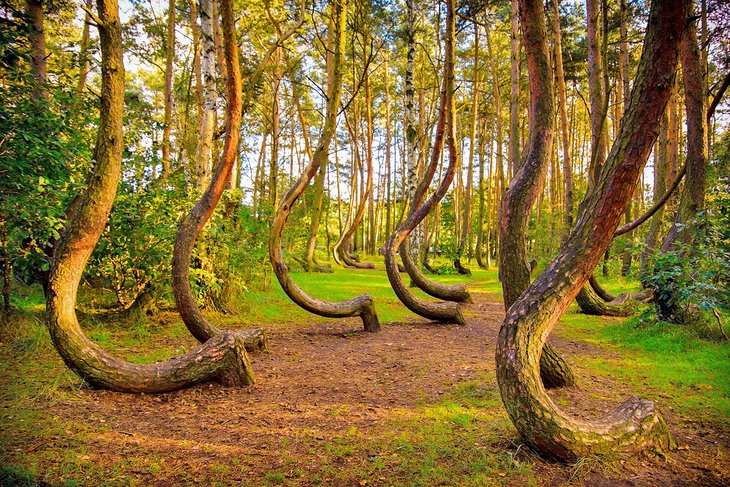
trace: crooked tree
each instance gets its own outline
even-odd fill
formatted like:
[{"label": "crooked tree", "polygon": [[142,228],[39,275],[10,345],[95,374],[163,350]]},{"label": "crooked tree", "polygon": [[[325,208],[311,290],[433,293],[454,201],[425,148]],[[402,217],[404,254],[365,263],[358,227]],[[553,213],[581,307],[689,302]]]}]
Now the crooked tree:
[{"label": "crooked tree", "polygon": [[[202,196],[180,223],[176,237],[172,262],[172,288],[178,310],[185,324],[195,338],[202,342],[220,334],[220,330],[205,319],[198,306],[190,286],[189,273],[192,251],[198,236],[212,215],[223,193],[227,189],[236,160],[240,133],[241,118],[244,106],[248,106],[254,88],[263,74],[267,61],[283,41],[292,35],[301,24],[302,20],[280,35],[260,61],[248,80],[247,85],[246,100],[243,99],[242,82],[232,7],[221,5],[223,38],[227,68],[226,97],[226,131],[223,150],[214,174]],[[265,338],[262,329],[256,329],[238,333],[247,341],[247,345],[251,350],[265,348]]]},{"label": "crooked tree", "polygon": [[[53,343],[67,366],[93,386],[117,391],[154,393],[174,390],[207,380],[217,380],[228,385],[242,386],[253,383],[253,375],[243,338],[228,332],[221,333],[190,352],[166,362],[147,365],[133,364],[113,356],[85,336],[78,321],[75,309],[78,287],[86,264],[103,231],[113,203],[121,172],[124,95],[124,69],[118,4],[116,0],[97,0],[102,61],[102,81],[100,105],[100,120],[94,152],[94,166],[86,191],[58,243],[50,269],[47,303],[47,323]],[[225,9],[232,14],[232,0],[222,0]],[[233,66],[233,55],[228,60]]]},{"label": "crooked tree", "polygon": [[345,32],[347,8],[347,0],[333,0],[330,25],[332,44],[328,50],[332,53],[327,56],[328,72],[328,82],[325,121],[313,157],[303,173],[296,182],[284,195],[274,217],[269,243],[269,256],[276,276],[285,293],[297,304],[308,311],[321,316],[330,317],[346,317],[359,316],[362,320],[366,331],[374,332],[379,330],[379,324],[372,297],[366,294],[346,301],[336,302],[328,302],[314,298],[305,293],[292,279],[283,258],[281,246],[282,235],[293,205],[306,189],[321,167],[325,165],[329,154],[329,149],[336,132],[337,116],[341,100],[345,42]]},{"label": "crooked tree", "polygon": [[[632,196],[639,177],[658,134],[658,127],[671,92],[678,60],[678,49],[691,3],[687,0],[657,0],[652,3],[643,50],[629,103],[625,110],[620,129],[601,174],[582,205],[574,228],[555,259],[535,280],[508,311],[499,333],[496,356],[498,381],[503,402],[512,421],[525,442],[547,456],[568,460],[587,455],[652,448],[672,448],[674,444],[663,417],[652,402],[631,397],[603,419],[585,422],[572,417],[556,407],[541,383],[539,369],[541,350],[550,332],[589,277],[605,252]],[[526,11],[531,0],[521,0],[521,4]]]},{"label": "crooked tree", "polygon": [[[546,177],[553,144],[555,111],[553,91],[553,78],[549,63],[545,14],[541,4],[529,0],[520,2],[519,12],[530,85],[529,128],[528,141],[517,170],[503,196],[500,211],[499,234],[499,273],[502,285],[505,310],[509,309],[530,283],[531,265],[528,259],[527,243],[530,214]],[[549,344],[541,354],[541,374],[546,387],[554,387],[574,385],[574,378],[570,368]]]},{"label": "crooked tree", "polygon": [[[406,269],[416,264],[405,261],[409,255],[407,240],[416,227],[440,202],[454,178],[458,157],[455,139],[453,96],[454,88],[454,45],[455,39],[454,0],[447,0],[445,55],[444,69],[435,139],[427,172],[424,176],[411,201],[411,210],[403,224],[398,227],[390,237],[385,248],[385,264],[389,281],[399,299],[413,312],[427,318],[442,322],[465,323],[459,304],[451,302],[430,302],[419,299],[409,291],[399,273],[396,253],[396,249],[400,249]],[[444,142],[445,132],[449,149],[448,165],[438,188],[424,204],[420,203],[435,172]]]}]

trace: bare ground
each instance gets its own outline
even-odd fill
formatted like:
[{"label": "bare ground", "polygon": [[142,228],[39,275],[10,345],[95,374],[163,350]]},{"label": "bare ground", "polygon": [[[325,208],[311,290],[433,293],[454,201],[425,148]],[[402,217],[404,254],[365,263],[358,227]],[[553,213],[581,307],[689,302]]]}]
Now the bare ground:
[{"label": "bare ground", "polygon": [[[269,352],[253,357],[257,383],[248,389],[231,389],[209,384],[165,395],[135,395],[83,389],[57,403],[41,406],[71,428],[44,439],[16,437],[7,442],[6,462],[21,465],[30,454],[41,459],[41,479],[54,485],[64,478],[76,478],[80,484],[97,482],[76,469],[64,474],[63,462],[90,462],[111,483],[132,483],[145,485],[218,484],[353,485],[415,485],[402,466],[399,455],[417,455],[423,450],[389,450],[408,424],[430,421],[418,412],[453,398],[454,389],[474,381],[487,389],[483,396],[496,405],[476,419],[476,439],[483,430],[486,440],[459,445],[463,453],[475,448],[498,453],[510,463],[467,483],[518,485],[536,481],[539,485],[730,485],[730,428],[716,421],[681,416],[658,400],[680,449],[666,456],[653,454],[589,461],[570,466],[542,459],[522,445],[501,406],[494,373],[494,349],[503,306],[482,293],[467,309],[467,325],[462,327],[421,322],[385,324],[380,334],[365,334],[357,320],[269,327]],[[574,365],[580,385],[553,394],[555,401],[575,414],[594,418],[638,391]],[[552,341],[569,361],[575,356],[616,354],[583,342],[561,339],[559,334]],[[13,435],[3,427],[1,435]]]}]

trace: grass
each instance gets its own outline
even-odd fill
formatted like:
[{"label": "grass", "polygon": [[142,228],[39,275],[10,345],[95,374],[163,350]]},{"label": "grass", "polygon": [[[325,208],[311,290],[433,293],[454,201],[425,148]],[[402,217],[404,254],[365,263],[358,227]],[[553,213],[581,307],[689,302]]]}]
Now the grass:
[{"label": "grass", "polygon": [[[314,472],[290,460],[272,466],[257,479],[249,477],[246,455],[218,458],[205,473],[185,473],[185,483],[201,479],[226,485],[235,474],[251,485],[330,484],[335,480],[348,485],[372,485],[387,482],[396,485],[537,485],[540,479],[532,457],[525,451],[502,406],[493,373],[455,383],[436,401],[421,400],[411,407],[394,407],[373,429],[351,427],[322,436],[322,431],[302,430],[295,441],[306,447],[306,457],[318,462]],[[124,484],[150,484],[159,476],[184,475],[160,453],[143,454],[140,449],[130,449],[129,458],[105,465],[96,462],[86,453],[86,445],[107,431],[98,423],[63,419],[53,414],[51,405],[79,395],[81,381],[63,366],[50,341],[43,322],[44,302],[39,288],[19,288],[12,298],[18,311],[0,351],[0,485],[34,485],[39,477],[59,485],[115,483]],[[730,417],[730,345],[699,339],[691,330],[642,318],[614,319],[581,315],[573,305],[555,330],[563,337],[589,343],[606,353],[574,357],[589,373],[613,377],[650,397],[661,397],[681,414],[725,423]],[[159,320],[137,319],[121,322],[91,313],[81,314],[84,328],[90,337],[105,348],[136,363],[150,363],[181,354],[196,344],[172,312],[163,314]],[[294,280],[311,295],[328,300],[349,299],[364,291],[374,296],[382,323],[411,320],[412,315],[400,304],[389,287],[380,258],[375,260],[377,271],[336,270],[331,274],[294,273]],[[252,290],[237,299],[238,315],[208,315],[223,326],[272,325],[283,328],[323,321],[292,304],[274,281],[266,291]],[[436,276],[440,283],[467,282],[472,290],[496,295],[501,290],[495,271],[474,270],[470,278],[454,275]],[[596,471],[615,474],[619,458],[586,458],[573,466],[571,476],[578,480]],[[324,414],[329,419],[343,421],[352,411],[343,405]],[[82,294],[82,310],[104,300],[87,289]],[[631,283],[613,279],[603,283],[614,292],[626,291]],[[50,446],[59,438],[64,438],[64,448]],[[190,444],[181,442],[178,448],[190,448]]]}]

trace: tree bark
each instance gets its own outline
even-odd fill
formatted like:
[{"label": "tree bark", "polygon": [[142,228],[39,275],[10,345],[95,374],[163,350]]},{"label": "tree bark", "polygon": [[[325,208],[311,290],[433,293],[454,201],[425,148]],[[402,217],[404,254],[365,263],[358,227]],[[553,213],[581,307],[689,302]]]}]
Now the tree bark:
[{"label": "tree bark", "polygon": [[169,0],[168,5],[168,14],[166,44],[166,59],[164,83],[164,113],[162,143],[162,170],[161,175],[164,180],[171,172],[171,144],[170,140],[172,127],[173,89],[174,62],[175,50],[175,23],[176,5],[175,0]]},{"label": "tree bark", "polygon": [[[530,214],[546,175],[553,143],[554,121],[553,79],[548,60],[547,31],[544,9],[540,4],[520,4],[519,10],[530,85],[529,134],[525,152],[520,167],[502,198],[499,228],[499,272],[502,284],[505,309],[509,309],[530,283],[531,267],[527,255],[527,238]],[[548,357],[559,359],[557,353],[550,350],[545,359],[546,374],[551,384],[560,382],[564,385],[573,385],[575,381],[572,374],[560,374],[562,370],[569,371],[569,367],[565,362],[558,367],[547,370],[551,365]]]},{"label": "tree bark", "polygon": [[29,24],[29,33],[31,48],[31,61],[32,75],[36,83],[34,90],[34,96],[37,98],[46,98],[47,94],[45,86],[47,81],[47,62],[44,17],[43,0],[26,0],[26,12],[28,16]]},{"label": "tree bark", "polygon": [[[82,36],[80,44],[79,61],[79,78],[77,86],[77,95],[81,97],[85,88],[86,84],[89,67],[89,55],[88,51],[90,34],[89,27],[90,17],[88,13],[85,13],[84,19],[84,23],[82,31]],[[87,10],[91,10],[92,6],[92,0],[86,0],[85,5]]]},{"label": "tree bark", "polygon": [[213,15],[213,0],[200,0],[201,34],[202,81],[204,102],[203,109],[203,114],[199,121],[199,127],[198,144],[196,152],[196,175],[195,179],[199,190],[203,191],[209,183],[212,170],[212,157],[213,139],[215,128],[217,97],[215,69],[215,44],[212,19]]},{"label": "tree bark", "polygon": [[604,84],[604,72],[603,59],[600,38],[601,29],[599,21],[600,15],[598,0],[586,0],[586,12],[588,55],[588,75],[591,130],[591,158],[589,168],[589,182],[591,186],[595,183],[604,163],[607,145],[606,133],[604,126],[607,114],[606,109],[606,88]]},{"label": "tree bark", "polygon": [[[707,143],[707,91],[700,50],[697,39],[697,28],[693,20],[687,27],[680,46],[680,54],[684,84],[687,126],[687,156],[685,166],[687,170],[687,178],[674,221],[661,247],[661,252],[681,251],[680,245],[693,246],[700,223],[697,218],[704,208],[705,191],[708,168]],[[680,299],[670,299],[665,290],[660,291],[655,288],[655,301],[659,316],[663,319],[685,324],[692,315],[690,311],[679,307]]]},{"label": "tree bark", "polygon": [[330,27],[334,32],[332,36],[331,57],[332,75],[328,84],[325,121],[317,147],[309,164],[302,175],[283,197],[272,224],[269,246],[269,256],[277,278],[285,293],[297,304],[308,311],[321,316],[340,318],[358,316],[362,319],[366,331],[374,332],[379,330],[379,321],[375,311],[373,298],[366,294],[347,301],[335,302],[327,302],[309,296],[293,282],[283,259],[281,247],[281,239],[286,222],[293,206],[298,198],[305,190],[314,176],[327,159],[330,145],[336,133],[337,115],[341,99],[347,4],[347,0],[333,0],[332,17]]},{"label": "tree bark", "polygon": [[442,322],[455,322],[459,324],[465,324],[459,305],[452,302],[429,302],[418,299],[407,288],[398,271],[396,249],[400,249],[402,258],[408,250],[405,244],[410,234],[421,221],[433,210],[443,197],[454,178],[457,158],[454,136],[454,110],[453,105],[454,67],[454,43],[455,33],[454,10],[454,0],[448,0],[447,5],[445,62],[438,121],[436,131],[436,139],[432,149],[430,163],[426,173],[414,195],[413,204],[425,195],[428,182],[435,172],[443,145],[444,131],[448,131],[449,149],[449,164],[440,185],[426,203],[413,209],[402,225],[390,237],[385,248],[385,263],[389,281],[399,299],[413,312],[427,318]]},{"label": "tree bark", "polygon": [[468,240],[472,230],[472,218],[471,205],[473,172],[476,138],[477,116],[477,110],[479,99],[479,70],[478,66],[479,58],[479,26],[475,21],[474,26],[474,55],[473,60],[472,97],[470,128],[470,134],[469,157],[467,163],[467,179],[464,191],[464,195],[462,209],[462,222],[461,235],[454,262],[454,266],[458,273],[464,275],[471,275],[471,271],[461,263],[461,258],[465,249],[468,244]]},{"label": "tree bark", "polygon": [[[260,61],[248,80],[246,98],[244,101],[233,13],[228,10],[233,8],[225,5],[226,11],[223,16],[223,31],[227,69],[226,95],[226,130],[223,151],[215,172],[208,186],[200,199],[180,223],[176,237],[172,261],[172,287],[177,307],[182,319],[195,338],[202,342],[220,334],[220,330],[205,319],[198,307],[190,287],[189,272],[192,250],[198,236],[213,213],[230,179],[237,155],[243,106],[248,106],[248,98],[252,96],[252,87],[257,84],[263,73],[269,58],[280,43],[294,32],[294,28],[281,35],[267,53]],[[260,335],[258,330],[240,333]]]},{"label": "tree bark", "polygon": [[[511,73],[510,78],[511,82],[510,101],[510,129],[509,138],[508,177],[512,178],[516,176],[520,163],[519,111],[519,88],[520,66],[519,39],[519,7],[518,0],[511,0],[511,29],[510,33],[511,45],[510,57],[511,61]],[[501,177],[501,187],[503,193],[506,187],[505,177]]]},{"label": "tree bark", "polygon": [[555,71],[558,90],[558,103],[561,127],[562,158],[565,194],[564,212],[565,210],[564,221],[566,229],[566,235],[569,231],[573,224],[573,197],[572,166],[570,156],[570,143],[567,112],[567,102],[562,54],[560,21],[559,0],[552,0],[553,4],[553,25],[554,47]]},{"label": "tree bark", "polygon": [[[136,365],[112,356],[85,336],[78,322],[75,309],[77,291],[85,264],[104,230],[113,202],[121,171],[124,92],[124,69],[122,57],[121,26],[116,0],[98,0],[99,32],[102,56],[102,78],[100,123],[94,153],[94,169],[82,202],[59,241],[54,258],[51,264],[47,304],[48,318],[47,324],[54,344],[67,366],[93,386],[120,391],[153,393],[170,391],[208,380],[217,380],[225,384],[239,386],[253,383],[253,375],[242,337],[229,333],[223,333],[190,352],[167,362],[148,365]],[[230,0],[222,1],[230,6]]]},{"label": "tree bark", "polygon": [[550,332],[591,274],[611,242],[614,232],[631,197],[652,146],[658,135],[658,127],[669,97],[676,69],[678,55],[677,50],[690,4],[688,0],[653,1],[646,37],[633,92],[619,131],[600,177],[581,206],[576,225],[555,259],[536,279],[508,311],[499,334],[496,356],[498,381],[502,398],[511,419],[525,442],[545,455],[563,460],[572,460],[586,455],[651,448],[670,448],[675,447],[663,418],[653,403],[635,398],[630,399],[601,420],[588,422],[575,419],[560,410],[546,393],[539,377],[540,352]]}]

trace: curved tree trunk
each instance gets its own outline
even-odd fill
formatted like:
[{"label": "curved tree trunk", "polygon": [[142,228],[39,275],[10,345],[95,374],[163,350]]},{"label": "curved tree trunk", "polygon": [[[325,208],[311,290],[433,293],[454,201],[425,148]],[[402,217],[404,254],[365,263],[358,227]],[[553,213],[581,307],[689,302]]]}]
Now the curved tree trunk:
[{"label": "curved tree trunk", "polygon": [[[553,80],[548,60],[547,31],[544,9],[538,5],[530,5],[534,12],[526,12],[523,5],[520,9],[525,52],[528,63],[528,74],[530,82],[529,132],[527,146],[518,170],[503,196],[500,210],[499,237],[499,272],[502,284],[505,309],[509,309],[529,284],[533,267],[527,259],[527,237],[530,215],[547,172],[553,142],[554,120]],[[570,371],[569,366],[563,361],[558,368],[546,369],[561,360],[555,350],[549,350],[544,361],[545,376],[550,377],[549,384],[573,385],[575,380],[571,372],[563,375],[562,371]]]},{"label": "curved tree trunk", "polygon": [[[436,172],[443,147],[446,118],[447,93],[442,85],[439,103],[436,133],[429,164],[425,169],[420,181],[416,185],[416,166],[414,161],[409,160],[408,167],[409,194],[406,204],[406,210],[409,217],[420,207]],[[460,302],[473,302],[467,287],[463,284],[447,285],[439,283],[430,279],[422,272],[421,268],[415,261],[412,254],[410,238],[406,238],[398,248],[404,268],[411,280],[418,288],[433,297],[447,301]],[[408,126],[406,130],[407,157],[415,157],[417,143],[412,96],[414,90],[412,83],[412,68],[410,68],[410,82],[407,68],[406,77],[406,119]],[[415,30],[414,20],[413,1],[408,2],[409,27],[411,31]],[[409,56],[415,56],[415,41],[409,36]],[[451,182],[444,179],[442,185],[446,183],[444,191],[448,189]],[[428,265],[427,259],[423,258],[423,266],[432,272]],[[427,244],[423,255],[427,256],[428,248]],[[405,299],[413,299],[407,295]],[[408,92],[411,98],[409,102]]]},{"label": "curved tree trunk", "polygon": [[630,301],[630,297],[626,294],[621,295],[614,300],[608,301],[604,299],[598,294],[590,283],[586,283],[581,289],[576,297],[576,301],[581,310],[585,314],[599,316],[606,316],[625,317],[630,315],[636,310]]},{"label": "curved tree trunk", "polygon": [[[425,175],[412,203],[416,203],[423,196],[418,196],[422,188],[424,196],[429,180],[433,177],[443,144],[444,131],[448,129],[449,149],[449,164],[439,187],[426,203],[417,208],[413,207],[405,221],[391,236],[386,244],[385,255],[385,264],[389,280],[397,296],[410,310],[419,315],[442,322],[455,322],[459,324],[465,324],[459,305],[452,302],[429,302],[418,299],[407,288],[398,271],[396,249],[400,249],[402,258],[408,250],[405,244],[410,234],[415,228],[434,208],[444,196],[454,177],[457,158],[454,136],[454,111],[452,102],[454,79],[454,41],[455,33],[453,0],[447,0],[447,28],[444,73],[435,141],[428,170],[431,176]],[[409,267],[405,258],[403,263],[408,271]]]},{"label": "curved tree trunk", "polygon": [[292,207],[327,160],[331,142],[335,135],[337,118],[341,97],[347,4],[346,0],[334,0],[332,18],[330,27],[334,32],[331,37],[333,42],[331,58],[327,62],[331,66],[327,94],[327,105],[324,125],[317,147],[309,164],[294,186],[284,195],[274,218],[270,235],[269,254],[276,276],[285,293],[297,304],[308,311],[321,316],[337,318],[359,316],[362,320],[366,331],[374,332],[379,330],[379,324],[372,297],[366,294],[347,301],[335,302],[327,302],[309,296],[292,281],[282,255],[281,241],[284,228]]},{"label": "curved tree trunk", "polygon": [[[511,419],[526,443],[547,456],[569,461],[586,455],[647,448],[670,448],[674,445],[665,422],[653,403],[635,398],[628,400],[603,419],[589,422],[575,419],[558,409],[545,391],[540,379],[539,370],[540,351],[550,332],[591,274],[610,244],[614,232],[630,199],[658,132],[658,126],[670,95],[677,64],[677,50],[690,4],[689,0],[664,0],[653,2],[646,37],[633,92],[623,118],[619,133],[600,176],[581,208],[576,225],[555,259],[508,311],[499,334],[496,357],[498,381],[502,398]],[[521,0],[522,11],[540,10],[541,2]]]},{"label": "curved tree trunk", "polygon": [[601,285],[597,278],[593,274],[589,279],[589,283],[594,292],[604,301],[608,302],[616,300],[618,296],[613,294],[601,286]]},{"label": "curved tree trunk", "polygon": [[[124,72],[118,4],[116,0],[98,0],[99,32],[102,56],[102,86],[100,122],[94,154],[94,167],[85,196],[60,240],[50,269],[47,324],[54,344],[67,366],[93,386],[125,392],[166,392],[207,380],[217,380],[225,384],[239,386],[253,383],[253,374],[242,337],[229,333],[224,333],[208,341],[193,351],[164,363],[145,365],[133,364],[112,356],[86,337],[80,327],[75,310],[77,290],[86,263],[105,227],[113,202],[121,171],[124,92]],[[223,4],[228,6],[232,16],[231,0],[223,0]]]},{"label": "curved tree trunk", "polygon": [[[243,106],[248,106],[253,89],[248,90],[244,101],[233,13],[228,11],[223,17],[223,28],[228,76],[227,80],[226,131],[223,152],[210,183],[200,199],[180,223],[176,237],[172,262],[172,288],[178,310],[187,327],[196,339],[203,342],[221,333],[219,329],[207,321],[198,307],[190,287],[189,272],[192,251],[196,240],[205,225],[212,215],[224,191],[227,187],[236,160]],[[254,87],[263,73],[269,58],[281,42],[293,34],[297,28],[293,28],[282,34],[261,60],[248,81],[248,87]],[[239,333],[245,338],[265,341],[264,333],[259,329]],[[256,343],[253,348],[265,347],[265,343]]]},{"label": "curved tree trunk", "polygon": [[[367,164],[367,176],[364,190],[362,192],[355,215],[348,229],[340,237],[333,249],[333,253],[338,254],[340,260],[344,265],[344,267],[363,269],[375,269],[374,264],[369,262],[363,263],[360,262],[350,254],[352,244],[352,240],[363,217],[367,206],[369,194],[372,190],[373,182],[372,178],[373,172],[372,158],[368,157]],[[356,130],[358,124],[356,120],[353,126],[353,144],[359,144]]]}]

